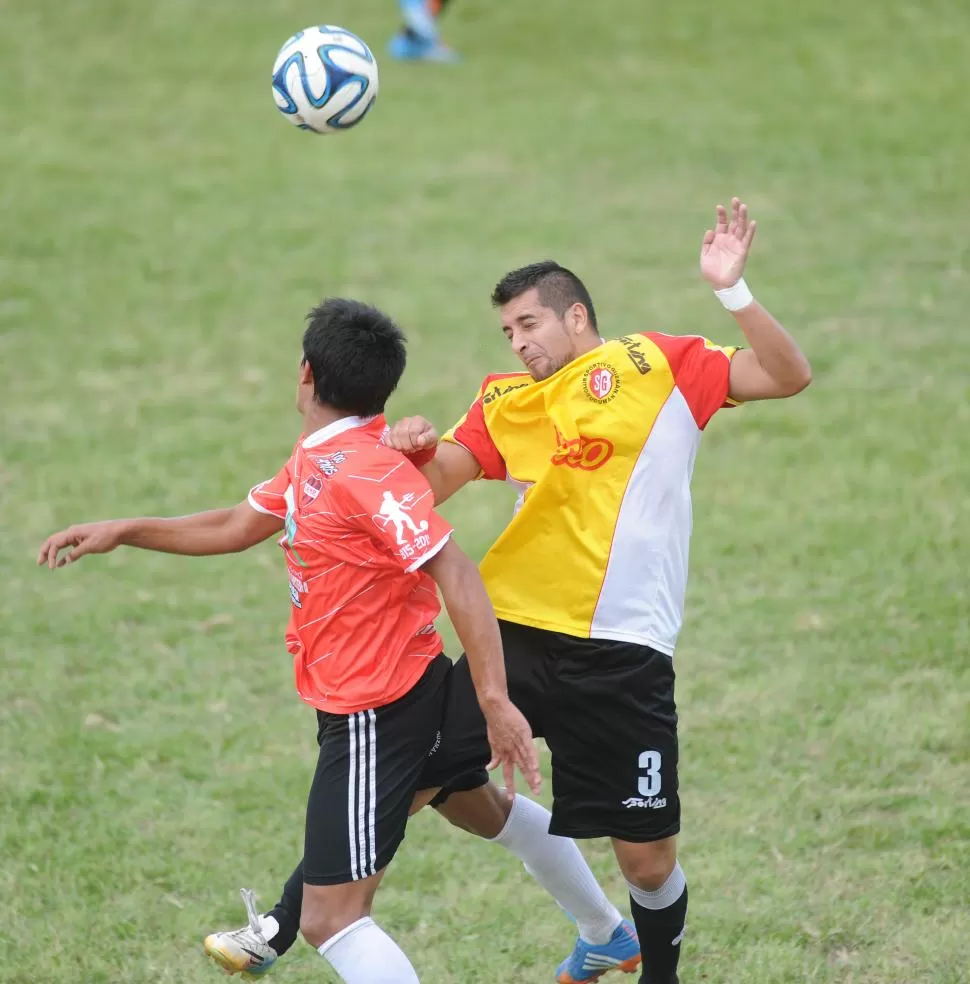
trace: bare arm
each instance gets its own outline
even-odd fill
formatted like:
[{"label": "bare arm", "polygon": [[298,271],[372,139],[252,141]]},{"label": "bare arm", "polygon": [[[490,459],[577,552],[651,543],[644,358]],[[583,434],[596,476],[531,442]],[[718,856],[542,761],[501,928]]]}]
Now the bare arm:
[{"label": "bare arm", "polygon": [[479,702],[484,710],[509,700],[508,695],[502,643],[498,625],[491,603],[476,565],[452,539],[439,552],[425,564],[423,569],[437,582],[447,610],[460,641],[465,649]]},{"label": "bare arm", "polygon": [[438,443],[434,458],[420,469],[428,480],[435,494],[435,504],[440,505],[463,487],[476,479],[481,469],[478,462],[472,454],[462,446],[449,441]]},{"label": "bare arm", "polygon": [[517,765],[533,792],[538,792],[540,781],[537,757],[529,724],[508,697],[502,640],[493,609],[477,567],[452,539],[422,567],[438,584],[445,606],[466,653],[477,697],[486,720],[494,759],[490,766],[503,765],[506,787],[513,788],[513,769]]},{"label": "bare arm", "polygon": [[475,457],[465,448],[450,441],[439,443],[438,435],[432,424],[423,417],[403,418],[394,424],[384,439],[387,445],[410,457],[428,481],[434,493],[435,505],[440,505],[461,488],[478,477],[481,467]]},{"label": "bare arm", "polygon": [[806,358],[794,340],[779,322],[757,302],[754,302],[733,313],[751,348],[736,352],[731,363],[729,382],[729,395],[731,399],[740,402],[785,398],[796,394],[811,383],[811,368]]},{"label": "bare arm", "polygon": [[[732,312],[751,348],[736,353],[731,364],[729,382],[729,397],[739,402],[784,398],[797,394],[811,382],[811,366],[798,345],[778,321],[763,307],[751,299],[749,293],[745,296],[749,303]],[[729,290],[740,284],[748,255],[756,230],[756,223],[748,220],[746,205],[733,198],[730,219],[723,206],[717,205],[717,226],[705,234],[702,245],[700,262],[702,274],[717,292]]]},{"label": "bare arm", "polygon": [[[283,530],[283,519],[256,511],[246,500],[231,508],[214,510],[173,518],[137,518],[112,520],[72,526],[49,537],[40,548],[37,560],[38,565],[47,564],[51,569],[64,566],[87,554],[107,553],[123,545],[149,550],[192,556],[216,555],[242,551]],[[60,551],[71,548],[66,554]]]}]

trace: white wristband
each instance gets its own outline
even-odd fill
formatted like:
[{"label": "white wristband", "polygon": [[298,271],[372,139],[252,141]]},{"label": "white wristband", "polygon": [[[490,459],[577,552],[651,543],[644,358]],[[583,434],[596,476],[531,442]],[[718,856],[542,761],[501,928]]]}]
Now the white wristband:
[{"label": "white wristband", "polygon": [[736,312],[753,303],[754,298],[743,277],[730,287],[714,291],[715,295],[724,307],[731,312]]}]

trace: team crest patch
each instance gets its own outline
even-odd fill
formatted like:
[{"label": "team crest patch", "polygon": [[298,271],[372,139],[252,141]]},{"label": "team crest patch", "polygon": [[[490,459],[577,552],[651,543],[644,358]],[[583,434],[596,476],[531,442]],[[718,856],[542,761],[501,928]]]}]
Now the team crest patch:
[{"label": "team crest patch", "polygon": [[301,508],[305,508],[311,503],[316,500],[320,493],[323,483],[321,478],[315,474],[307,478],[302,487]]},{"label": "team crest patch", "polygon": [[613,366],[604,362],[598,362],[589,367],[583,377],[583,390],[588,399],[594,402],[603,404],[611,402],[618,394],[620,387],[619,375]]}]

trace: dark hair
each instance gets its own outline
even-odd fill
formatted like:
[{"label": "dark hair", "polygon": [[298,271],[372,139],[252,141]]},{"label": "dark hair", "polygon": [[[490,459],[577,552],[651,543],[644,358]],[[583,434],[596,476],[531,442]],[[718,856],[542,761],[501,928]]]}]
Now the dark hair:
[{"label": "dark hair", "polygon": [[538,288],[540,303],[554,310],[561,319],[569,307],[576,303],[582,303],[586,309],[591,327],[595,330],[598,325],[592,300],[584,284],[574,273],[554,261],[549,260],[531,264],[508,273],[497,284],[491,296],[493,306],[501,307],[533,288]]},{"label": "dark hair", "polygon": [[406,364],[405,336],[399,327],[383,312],[360,302],[332,297],[311,310],[307,316],[308,326],[303,337],[303,362],[309,364],[313,375],[316,400],[333,408],[361,416],[372,416],[383,411],[387,400],[398,384]]}]

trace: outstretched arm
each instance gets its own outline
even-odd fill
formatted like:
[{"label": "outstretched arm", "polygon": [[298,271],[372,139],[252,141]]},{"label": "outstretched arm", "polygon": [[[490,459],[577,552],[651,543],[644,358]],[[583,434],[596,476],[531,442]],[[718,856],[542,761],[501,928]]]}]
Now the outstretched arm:
[{"label": "outstretched arm", "polygon": [[192,556],[218,555],[242,551],[281,531],[284,525],[282,519],[256,510],[246,500],[233,507],[203,512],[176,518],[138,518],[110,520],[72,526],[47,538],[41,547],[37,559],[39,565],[47,564],[51,569],[65,566],[88,554],[107,553],[123,545],[149,550]]},{"label": "outstretched arm", "polygon": [[796,342],[773,316],[753,298],[742,277],[748,254],[756,232],[756,222],[748,220],[747,206],[734,197],[729,218],[724,206],[718,205],[716,228],[705,233],[701,250],[700,263],[702,275],[710,282],[721,302],[732,313],[751,347],[737,352],[731,361],[728,397],[737,402],[784,398],[797,394],[811,382],[811,367]]}]

